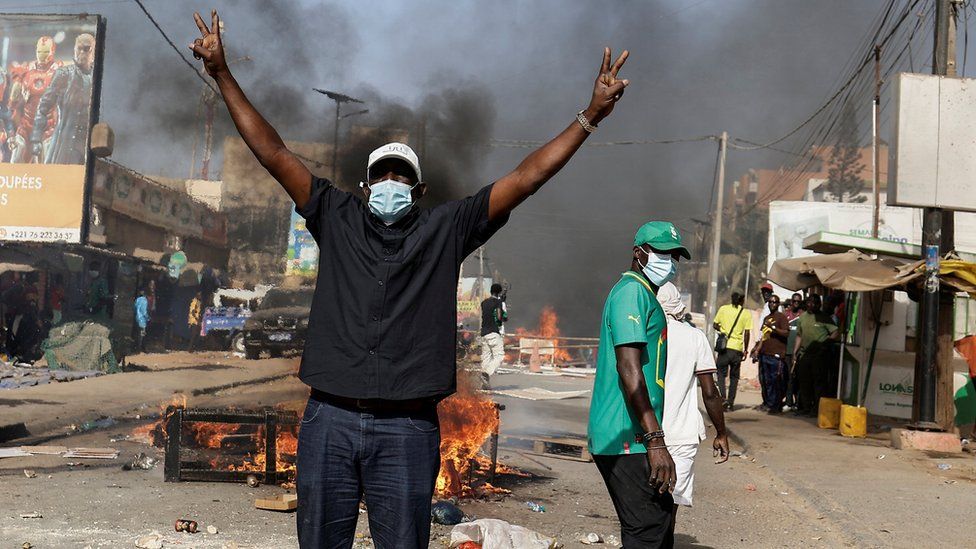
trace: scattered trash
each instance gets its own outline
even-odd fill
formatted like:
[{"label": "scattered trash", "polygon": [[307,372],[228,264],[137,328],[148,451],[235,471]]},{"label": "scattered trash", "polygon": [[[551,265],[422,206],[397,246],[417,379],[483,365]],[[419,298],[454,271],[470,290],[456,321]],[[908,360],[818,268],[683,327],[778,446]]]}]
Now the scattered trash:
[{"label": "scattered trash", "polygon": [[745,488],[747,491],[754,492],[757,490],[756,486],[753,484],[750,483],[745,485]]},{"label": "scattered trash", "polygon": [[37,474],[36,476],[36,472],[30,469],[24,469],[23,472],[27,478],[36,478]]},{"label": "scattered trash", "polygon": [[944,482],[947,484],[954,484],[958,481],[954,480],[945,480]]},{"label": "scattered trash", "polygon": [[297,509],[297,500],[298,498],[296,494],[281,494],[272,498],[261,498],[255,499],[255,507],[259,509],[278,511],[292,511]]},{"label": "scattered trash", "polygon": [[147,535],[137,538],[135,542],[135,547],[142,549],[162,549],[165,538],[158,531],[154,531]]},{"label": "scattered trash", "polygon": [[534,512],[538,512],[543,513],[545,512],[545,508],[543,505],[530,501],[525,503],[527,507]]},{"label": "scattered trash", "polygon": [[599,534],[591,532],[581,537],[579,541],[585,545],[602,544],[604,540],[602,538]]},{"label": "scattered trash", "polygon": [[478,543],[470,541],[466,541],[457,546],[457,549],[482,549],[482,545]]},{"label": "scattered trash", "polygon": [[618,547],[622,545],[621,544],[619,540],[613,535],[608,535],[605,542],[606,544],[614,547]]},{"label": "scattered trash", "polygon": [[733,457],[738,457],[744,455],[740,452],[734,450],[730,452],[730,456]]},{"label": "scattered trash", "polygon": [[949,470],[953,467],[949,464],[945,463],[939,463],[937,466],[939,470],[945,471]]},{"label": "scattered trash", "polygon": [[818,536],[811,538],[811,539],[815,541],[820,541],[822,538],[822,536]]},{"label": "scattered trash", "polygon": [[174,526],[176,532],[198,533],[198,526],[197,522],[189,519],[176,519]]},{"label": "scattered trash", "polygon": [[785,495],[783,496],[789,495],[789,493],[784,491],[785,492],[780,492],[780,495]]},{"label": "scattered trash", "polygon": [[456,548],[467,542],[473,542],[483,547],[489,547],[493,549],[554,549],[557,545],[556,540],[518,525],[513,525],[499,519],[480,519],[455,525],[451,532],[449,547]]},{"label": "scattered trash", "polygon": [[31,543],[29,542],[24,542],[21,547],[21,549],[32,549],[33,547]]},{"label": "scattered trash", "polygon": [[450,502],[441,500],[434,503],[431,508],[431,516],[434,523],[446,525],[454,525],[464,521],[465,517],[463,512],[457,506]]},{"label": "scattered trash", "polygon": [[881,454],[877,456],[878,461],[879,460],[882,460],[886,458],[886,454]]},{"label": "scattered trash", "polygon": [[281,482],[280,487],[287,490],[292,490],[296,488],[296,485],[294,481]]},{"label": "scattered trash", "polygon": [[31,512],[33,513],[26,513],[19,515],[23,519],[39,519],[44,517],[41,514],[36,512]]},{"label": "scattered trash", "polygon": [[122,470],[131,470],[136,469],[149,470],[153,469],[159,460],[157,458],[150,456],[143,452],[141,452],[135,456],[132,461],[122,466]]},{"label": "scattered trash", "polygon": [[111,448],[72,448],[62,455],[62,457],[67,458],[94,459],[114,459],[118,458],[119,450]]},{"label": "scattered trash", "polygon": [[87,421],[78,426],[77,430],[84,432],[92,430],[106,428],[114,425],[118,422],[114,418],[108,417]]},{"label": "scattered trash", "polygon": [[207,532],[212,535],[214,535],[218,534],[218,530],[215,526],[211,525],[207,525]]},{"label": "scattered trash", "polygon": [[253,474],[249,474],[246,478],[246,484],[251,487],[256,487],[260,486],[260,480],[257,476]]}]

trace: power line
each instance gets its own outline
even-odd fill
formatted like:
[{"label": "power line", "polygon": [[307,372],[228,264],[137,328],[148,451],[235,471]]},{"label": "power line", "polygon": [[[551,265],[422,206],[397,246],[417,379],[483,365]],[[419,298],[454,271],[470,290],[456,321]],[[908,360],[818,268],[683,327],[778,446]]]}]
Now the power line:
[{"label": "power line", "polygon": [[[197,68],[183,53],[168,36],[144,5],[142,0],[132,0],[137,4],[157,30],[171,47],[179,56],[183,61],[204,84],[211,89],[216,96],[222,100],[222,97],[218,90],[199,72]],[[215,33],[219,30],[215,28]]]}]

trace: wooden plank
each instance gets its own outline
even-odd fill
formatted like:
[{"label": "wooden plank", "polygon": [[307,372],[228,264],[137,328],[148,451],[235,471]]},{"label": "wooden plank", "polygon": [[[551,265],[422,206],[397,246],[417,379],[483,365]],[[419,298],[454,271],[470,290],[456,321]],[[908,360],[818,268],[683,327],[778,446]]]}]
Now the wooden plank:
[{"label": "wooden plank", "polygon": [[20,446],[21,449],[32,454],[47,455],[59,455],[68,451],[68,448],[64,446]]},{"label": "wooden plank", "polygon": [[261,498],[255,499],[255,507],[259,509],[278,511],[292,511],[297,509],[297,494],[282,494],[272,498]]},{"label": "wooden plank", "polygon": [[574,461],[581,462],[591,462],[592,459],[587,452],[587,457],[581,457],[573,456],[568,454],[544,453],[528,452],[524,452],[525,454],[543,457]]}]

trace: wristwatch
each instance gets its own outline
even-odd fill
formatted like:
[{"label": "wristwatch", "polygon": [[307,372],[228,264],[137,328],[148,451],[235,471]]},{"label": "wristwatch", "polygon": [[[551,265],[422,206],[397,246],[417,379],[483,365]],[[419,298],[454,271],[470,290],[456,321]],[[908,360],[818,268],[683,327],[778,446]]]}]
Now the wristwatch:
[{"label": "wristwatch", "polygon": [[585,109],[578,112],[576,117],[578,122],[584,131],[588,133],[593,133],[597,129],[597,125],[591,124],[589,120],[584,116]]}]

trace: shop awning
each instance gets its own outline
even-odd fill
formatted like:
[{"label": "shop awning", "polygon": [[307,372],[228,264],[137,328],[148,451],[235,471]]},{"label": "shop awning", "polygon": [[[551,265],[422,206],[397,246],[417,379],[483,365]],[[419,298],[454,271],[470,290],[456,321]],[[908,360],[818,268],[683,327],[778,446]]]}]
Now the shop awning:
[{"label": "shop awning", "polygon": [[[842,253],[824,254],[780,260],[774,262],[767,279],[793,292],[820,284],[828,288],[851,292],[880,290],[904,285],[924,276],[924,261],[870,256],[854,249]],[[941,260],[939,277],[942,283],[976,298],[976,263],[961,260],[954,257]]]},{"label": "shop awning", "polygon": [[771,281],[789,290],[796,291],[819,284],[829,288],[847,291],[873,291],[901,285],[922,275],[916,270],[922,265],[922,261],[910,261],[901,259],[873,257],[852,249],[842,253],[828,254],[777,260],[772,266],[767,278]]}]

